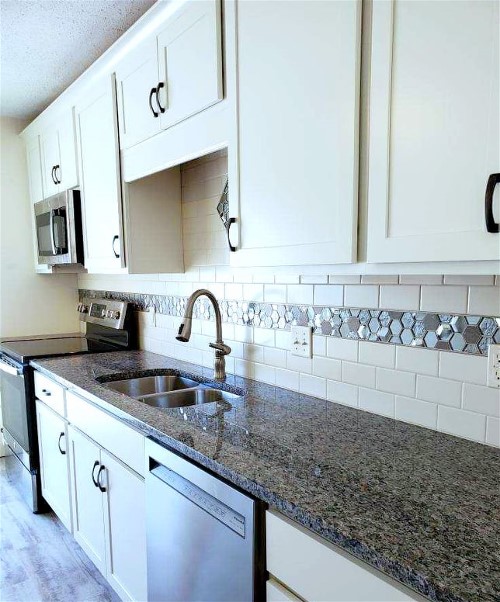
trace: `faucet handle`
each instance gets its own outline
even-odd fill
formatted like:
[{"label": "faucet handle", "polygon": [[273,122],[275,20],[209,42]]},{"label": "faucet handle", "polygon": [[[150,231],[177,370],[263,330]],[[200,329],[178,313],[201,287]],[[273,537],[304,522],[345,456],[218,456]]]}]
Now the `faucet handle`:
[{"label": "faucet handle", "polygon": [[227,355],[231,353],[231,348],[227,345],[222,342],[212,342],[208,344],[210,347],[215,349],[224,355]]}]

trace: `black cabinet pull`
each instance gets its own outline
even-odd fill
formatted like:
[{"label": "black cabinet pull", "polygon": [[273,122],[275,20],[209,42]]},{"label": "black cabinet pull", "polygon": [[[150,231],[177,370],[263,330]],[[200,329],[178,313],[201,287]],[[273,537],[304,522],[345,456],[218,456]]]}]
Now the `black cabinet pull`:
[{"label": "black cabinet pull", "polygon": [[51,171],[51,175],[53,183],[56,184],[57,184],[57,181],[55,175],[55,170],[56,166],[53,166]]},{"label": "black cabinet pull", "polygon": [[61,183],[61,180],[57,173],[57,170],[60,170],[60,165],[56,165],[55,167],[54,165],[54,174],[56,182],[54,183],[59,184]]},{"label": "black cabinet pull", "polygon": [[228,241],[229,248],[231,252],[236,252],[237,248],[233,245],[231,244],[230,235],[230,229],[232,224],[236,223],[236,218],[232,217],[228,219],[226,226],[227,241]]},{"label": "black cabinet pull", "polygon": [[156,92],[156,88],[154,87],[153,87],[150,92],[149,97],[149,105],[150,109],[152,112],[154,117],[157,118],[159,114],[154,110],[152,103],[152,99]]},{"label": "black cabinet pull", "polygon": [[96,481],[95,475],[94,477],[95,468],[100,465],[99,461],[96,460],[93,466],[91,476],[92,476],[92,480],[94,484],[95,487],[99,487],[99,483],[97,479]]},{"label": "black cabinet pull", "polygon": [[104,470],[105,470],[105,466],[103,465],[101,465],[98,472],[97,477],[97,483],[99,488],[101,492],[106,492],[106,487],[103,486],[101,482],[101,475]]},{"label": "black cabinet pull", "polygon": [[58,446],[59,450],[62,455],[66,455],[66,451],[61,448],[61,441],[62,437],[66,434],[63,432],[61,432],[59,436],[58,442]]},{"label": "black cabinet pull", "polygon": [[161,105],[159,97],[159,93],[160,89],[164,88],[164,84],[163,82],[159,82],[155,90],[156,100],[157,105],[161,113],[165,113],[165,108]]},{"label": "black cabinet pull", "polygon": [[115,250],[115,243],[120,240],[118,235],[113,236],[112,245],[113,252],[116,258],[120,258],[120,254]]},{"label": "black cabinet pull", "polygon": [[497,233],[500,231],[499,224],[495,222],[493,211],[493,201],[494,191],[497,184],[500,183],[500,173],[490,174],[488,180],[485,195],[485,216],[486,226],[487,232],[492,233]]}]

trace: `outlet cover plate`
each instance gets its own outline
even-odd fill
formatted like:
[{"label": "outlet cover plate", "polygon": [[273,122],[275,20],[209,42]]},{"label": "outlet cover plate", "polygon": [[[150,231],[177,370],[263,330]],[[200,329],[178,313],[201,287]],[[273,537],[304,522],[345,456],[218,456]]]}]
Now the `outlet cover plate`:
[{"label": "outlet cover plate", "polygon": [[308,326],[291,326],[291,354],[302,357],[308,358],[312,358],[312,328]]},{"label": "outlet cover plate", "polygon": [[490,344],[488,350],[488,363],[487,386],[495,388],[500,388],[500,344]]}]

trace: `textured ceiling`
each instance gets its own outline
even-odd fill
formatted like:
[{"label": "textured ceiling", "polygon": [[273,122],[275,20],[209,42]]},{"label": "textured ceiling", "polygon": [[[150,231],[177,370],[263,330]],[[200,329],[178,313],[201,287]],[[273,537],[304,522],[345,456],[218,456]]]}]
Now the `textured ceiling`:
[{"label": "textured ceiling", "polygon": [[0,75],[0,115],[31,120],[43,110],[114,42],[147,10],[154,4],[156,0],[0,0],[0,34],[1,38]]}]

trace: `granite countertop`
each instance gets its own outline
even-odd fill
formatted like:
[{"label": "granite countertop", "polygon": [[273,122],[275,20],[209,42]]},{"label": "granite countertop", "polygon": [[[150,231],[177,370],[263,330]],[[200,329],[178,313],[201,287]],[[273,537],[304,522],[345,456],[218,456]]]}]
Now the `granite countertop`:
[{"label": "granite countertop", "polygon": [[74,356],[36,361],[31,364],[77,392],[83,393],[92,401],[146,435],[174,449],[269,504],[273,508],[432,600],[483,602],[500,600],[500,450],[326,401],[230,375],[223,387],[245,395],[230,404],[214,403],[180,409],[158,409],[111,390],[96,380],[129,375],[137,371],[171,369],[209,381],[213,376],[212,370],[144,351],[134,351]]}]

